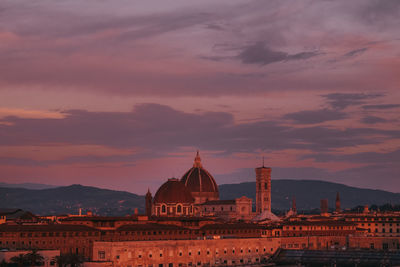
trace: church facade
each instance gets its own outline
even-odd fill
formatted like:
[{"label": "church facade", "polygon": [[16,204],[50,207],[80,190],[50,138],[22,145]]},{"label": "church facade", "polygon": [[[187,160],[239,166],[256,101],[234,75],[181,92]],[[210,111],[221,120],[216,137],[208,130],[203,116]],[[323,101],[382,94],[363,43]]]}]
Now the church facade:
[{"label": "church facade", "polygon": [[146,212],[148,216],[172,217],[191,216],[200,216],[215,217],[227,220],[244,220],[248,221],[264,211],[271,212],[271,169],[264,167],[256,168],[256,175],[257,187],[256,192],[257,198],[256,213],[252,209],[252,199],[245,196],[231,200],[220,200],[218,186],[213,176],[203,167],[200,156],[197,150],[193,165],[180,179],[174,178],[168,179],[157,191],[153,198],[149,191],[146,195]]}]

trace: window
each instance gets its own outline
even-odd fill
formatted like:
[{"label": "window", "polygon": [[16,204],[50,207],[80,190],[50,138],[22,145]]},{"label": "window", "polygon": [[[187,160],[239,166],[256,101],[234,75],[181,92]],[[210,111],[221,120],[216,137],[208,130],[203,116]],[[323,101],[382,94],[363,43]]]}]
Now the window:
[{"label": "window", "polygon": [[181,213],[182,211],[182,205],[179,204],[177,207],[177,213]]},{"label": "window", "polygon": [[166,205],[163,204],[161,207],[161,211],[162,213],[166,213]]}]

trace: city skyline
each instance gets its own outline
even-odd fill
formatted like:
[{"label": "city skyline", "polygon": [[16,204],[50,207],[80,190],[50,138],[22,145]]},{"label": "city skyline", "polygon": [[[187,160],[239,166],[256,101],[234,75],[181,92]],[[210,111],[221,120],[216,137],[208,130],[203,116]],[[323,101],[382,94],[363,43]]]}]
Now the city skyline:
[{"label": "city skyline", "polygon": [[204,166],[215,178],[218,184],[254,181],[254,168],[261,166],[263,156],[266,165],[272,168],[272,179],[311,179],[342,183],[353,186],[399,192],[400,128],[399,112],[400,108],[400,4],[398,0],[378,1],[373,0],[361,1],[234,1],[218,2],[156,1],[87,1],[45,2],[1,1],[0,9],[0,182],[15,183],[40,183],[56,185],[80,184],[144,194],[149,186],[154,190],[171,177],[181,178],[192,162],[199,148]]}]

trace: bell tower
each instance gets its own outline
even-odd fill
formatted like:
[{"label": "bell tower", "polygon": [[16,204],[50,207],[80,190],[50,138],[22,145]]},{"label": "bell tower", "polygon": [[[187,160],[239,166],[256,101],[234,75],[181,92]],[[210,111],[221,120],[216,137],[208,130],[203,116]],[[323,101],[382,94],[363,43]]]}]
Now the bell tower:
[{"label": "bell tower", "polygon": [[335,208],[336,206],[336,213],[340,213],[341,211],[341,204],[340,199],[339,192],[337,192],[336,199]]},{"label": "bell tower", "polygon": [[149,218],[152,214],[152,206],[153,200],[151,192],[150,194],[150,189],[148,189],[148,192],[146,193],[145,200],[146,214]]},{"label": "bell tower", "polygon": [[263,166],[255,169],[256,175],[256,213],[259,214],[263,212],[263,211],[267,211],[271,212],[271,168],[267,167],[264,166],[264,158],[263,160]]}]

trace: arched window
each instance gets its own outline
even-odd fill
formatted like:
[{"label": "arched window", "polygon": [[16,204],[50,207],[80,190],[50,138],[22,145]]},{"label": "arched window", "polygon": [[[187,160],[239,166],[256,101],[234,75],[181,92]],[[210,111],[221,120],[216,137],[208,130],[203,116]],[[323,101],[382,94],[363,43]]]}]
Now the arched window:
[{"label": "arched window", "polygon": [[164,203],[161,207],[161,213],[166,213],[166,206]]},{"label": "arched window", "polygon": [[177,206],[177,213],[181,213],[182,211],[182,206],[183,205],[179,204]]}]

